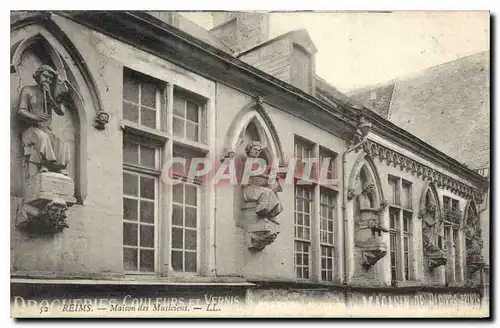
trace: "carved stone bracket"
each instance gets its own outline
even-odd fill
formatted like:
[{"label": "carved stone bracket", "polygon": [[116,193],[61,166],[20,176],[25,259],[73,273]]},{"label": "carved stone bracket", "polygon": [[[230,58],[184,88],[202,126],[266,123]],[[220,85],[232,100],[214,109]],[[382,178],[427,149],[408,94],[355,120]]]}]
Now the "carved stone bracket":
[{"label": "carved stone bracket", "polygon": [[243,214],[242,218],[238,224],[245,230],[247,247],[251,250],[259,251],[263,249],[267,246],[273,243],[280,231],[279,223],[271,221],[265,218],[259,218],[255,212],[256,204],[252,202],[248,203],[245,203],[242,208]]},{"label": "carved stone bracket", "polygon": [[59,232],[68,227],[66,220],[66,212],[69,206],[73,205],[77,200],[73,197],[74,189],[74,184],[71,178],[62,174],[51,172],[42,172],[30,178],[27,182],[26,194],[24,199],[23,214],[20,223],[17,224],[18,228],[33,235],[38,235],[53,234]]},{"label": "carved stone bracket", "polygon": [[366,269],[368,269],[374,265],[387,254],[388,248],[386,244],[374,238],[365,241],[361,241],[356,243],[356,247],[360,248],[362,253],[362,266]]},{"label": "carved stone bracket", "polygon": [[103,111],[100,111],[97,115],[94,122],[94,127],[99,130],[103,130],[105,129],[105,125],[109,122],[109,114]]},{"label": "carved stone bracket", "polygon": [[438,267],[446,264],[447,262],[447,261],[446,257],[442,256],[437,256],[439,257],[432,258],[428,258],[428,266],[430,270],[433,270]]},{"label": "carved stone bracket", "polygon": [[356,193],[354,189],[350,188],[349,187],[347,194],[347,198],[348,200],[352,200],[356,195]]},{"label": "carved stone bracket", "polygon": [[422,178],[424,180],[429,180],[434,183],[439,187],[447,189],[456,194],[468,198],[473,198],[481,202],[482,196],[481,191],[456,180],[444,174],[419,163],[414,160],[403,155],[393,150],[379,144],[371,140],[367,140],[364,150],[373,158],[378,157],[381,163],[385,160],[387,165],[393,165],[394,167],[398,167],[402,170],[407,171]]}]

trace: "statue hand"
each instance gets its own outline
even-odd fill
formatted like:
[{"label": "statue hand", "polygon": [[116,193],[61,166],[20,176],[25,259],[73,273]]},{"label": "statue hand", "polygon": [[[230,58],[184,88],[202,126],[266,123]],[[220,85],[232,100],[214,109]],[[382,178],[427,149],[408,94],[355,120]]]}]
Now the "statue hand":
[{"label": "statue hand", "polygon": [[40,114],[38,117],[38,120],[41,122],[46,122],[49,118],[50,120],[50,115],[46,113],[42,113],[44,114]]}]

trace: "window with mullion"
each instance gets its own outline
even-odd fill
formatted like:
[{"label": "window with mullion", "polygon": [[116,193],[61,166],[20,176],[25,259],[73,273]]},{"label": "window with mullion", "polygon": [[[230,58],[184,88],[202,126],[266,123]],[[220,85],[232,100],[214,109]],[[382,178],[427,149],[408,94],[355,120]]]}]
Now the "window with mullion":
[{"label": "window with mullion", "polygon": [[[320,149],[320,161],[319,165],[323,166],[323,162],[325,158],[329,158],[330,159],[329,164],[326,171],[327,173],[326,179],[334,179],[336,176],[336,162],[337,156],[336,154],[331,152],[324,149]],[[324,170],[323,168],[320,169]]]},{"label": "window with mullion", "polygon": [[460,258],[460,254],[459,249],[460,251],[458,235],[459,231],[458,226],[454,226],[453,229],[453,244],[455,259],[454,281],[461,281],[460,268],[461,267],[460,262],[461,262]]},{"label": "window with mullion", "polygon": [[[313,146],[304,141],[300,140],[302,139],[297,139],[295,143],[295,157],[297,162],[296,171],[296,178],[302,179],[305,170],[306,164],[304,160],[312,157]],[[315,172],[311,172],[312,175]]]},{"label": "window with mullion", "polygon": [[295,261],[294,261],[297,278],[302,279],[310,279],[311,257],[311,225],[312,203],[312,188],[305,186],[295,186],[295,214],[294,231],[295,245],[294,249],[295,257]]},{"label": "window with mullion", "polygon": [[199,209],[198,185],[184,182],[183,182],[173,186],[172,215],[172,219],[171,223],[172,229],[171,256],[172,267],[174,271],[183,272],[198,272],[198,257],[199,239],[198,232],[199,220],[198,207]]},{"label": "window with mullion", "polygon": [[144,75],[127,69],[125,69],[123,76],[123,119],[140,124],[153,129],[160,128],[158,123],[162,106],[162,101],[161,96],[164,91],[160,82]]},{"label": "window with mullion", "polygon": [[321,279],[324,281],[332,281],[333,279],[334,244],[334,233],[335,211],[335,193],[325,188],[321,188],[320,193],[320,236],[321,258]]},{"label": "window with mullion", "polygon": [[412,217],[411,213],[403,212],[403,241],[404,263],[404,272],[405,280],[409,281],[411,276],[410,273],[410,257],[411,251],[410,253],[412,243],[411,226]]}]

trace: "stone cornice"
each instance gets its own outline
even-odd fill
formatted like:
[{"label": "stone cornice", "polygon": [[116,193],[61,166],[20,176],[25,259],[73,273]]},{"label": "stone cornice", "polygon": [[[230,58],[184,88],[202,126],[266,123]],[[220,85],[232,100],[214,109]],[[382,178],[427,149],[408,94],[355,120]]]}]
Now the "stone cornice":
[{"label": "stone cornice", "polygon": [[439,188],[448,190],[457,195],[467,199],[474,199],[479,202],[482,202],[482,192],[479,190],[438,171],[416,161],[393,150],[387,147],[368,139],[363,148],[366,153],[373,159],[378,158],[381,163],[385,161],[386,164],[394,167],[398,167],[403,171],[409,172],[424,180],[428,180]]}]

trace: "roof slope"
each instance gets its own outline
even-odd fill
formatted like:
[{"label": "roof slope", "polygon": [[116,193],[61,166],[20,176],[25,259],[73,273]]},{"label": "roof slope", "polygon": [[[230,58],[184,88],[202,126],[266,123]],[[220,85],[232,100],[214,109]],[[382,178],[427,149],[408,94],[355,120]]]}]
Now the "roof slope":
[{"label": "roof slope", "polygon": [[[489,86],[489,52],[486,51],[458,59],[454,61],[429,68],[411,76],[373,87],[354,91],[351,96],[382,116],[445,153],[473,169],[479,169],[489,166],[490,149],[489,138],[490,121]],[[372,92],[376,92],[376,101]]]}]

